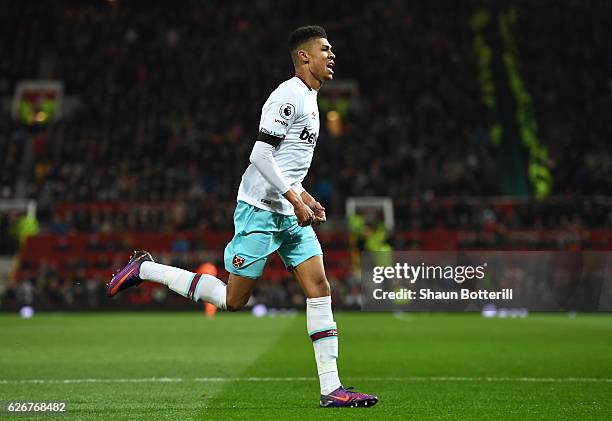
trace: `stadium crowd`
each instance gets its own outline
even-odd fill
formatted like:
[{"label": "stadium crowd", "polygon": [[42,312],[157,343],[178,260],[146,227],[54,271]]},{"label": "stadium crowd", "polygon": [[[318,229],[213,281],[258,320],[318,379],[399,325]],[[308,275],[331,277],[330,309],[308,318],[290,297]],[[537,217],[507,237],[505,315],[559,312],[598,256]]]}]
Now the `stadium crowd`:
[{"label": "stadium crowd", "polygon": [[[553,229],[573,224],[589,229],[612,228],[612,204],[609,200],[586,197],[579,200],[559,200],[542,202],[534,201],[499,202],[464,198],[449,200],[397,200],[394,209],[397,230],[425,230],[437,228],[460,230],[483,230],[492,223],[511,229]],[[227,229],[231,224],[233,203],[229,203],[226,209],[202,200],[191,201],[166,203],[162,206],[154,203],[135,203],[126,208],[110,208],[106,206],[89,205],[85,207],[73,206],[66,206],[58,208],[44,231],[52,234],[85,233],[141,232],[146,232],[153,226],[159,232],[175,232],[192,231],[205,228],[216,229]]]},{"label": "stadium crowd", "polygon": [[[67,95],[78,95],[81,105],[73,115],[36,134],[28,190],[29,196],[38,198],[42,211],[60,201],[98,201],[129,200],[164,201],[194,199],[204,202],[233,202],[257,129],[260,109],[270,90],[293,73],[286,48],[286,33],[300,22],[300,6],[253,3],[211,1],[170,10],[162,5],[111,5],[54,7],[44,3],[24,6],[31,21],[13,35],[14,48],[35,49],[31,54],[44,57],[49,78],[63,80]],[[372,2],[356,13],[348,2],[333,1],[314,19],[326,26],[337,55],[338,74],[359,84],[361,108],[351,110],[344,120],[344,133],[336,139],[323,132],[307,185],[325,203],[330,213],[342,213],[347,195],[417,196],[430,189],[440,195],[459,194],[485,195],[495,193],[493,161],[484,128],[478,117],[479,103],[470,32],[466,30],[470,8],[412,5],[399,2]],[[13,71],[9,87],[19,78],[37,77],[38,67],[26,67]],[[287,18],[269,20],[265,28],[256,23],[272,12]]]},{"label": "stadium crowd", "polygon": [[[0,198],[14,198],[20,182],[27,196],[37,199],[42,231],[60,235],[73,232],[108,233],[123,231],[183,231],[203,228],[230,229],[237,188],[256,134],[261,106],[275,86],[293,74],[285,40],[291,28],[314,21],[326,27],[336,55],[337,78],[357,82],[360,98],[344,117],[342,134],[334,138],[323,121],[314,161],[305,185],[326,207],[330,217],[343,215],[345,199],[351,196],[393,196],[398,230],[446,228],[461,230],[567,228],[609,228],[612,224],[612,205],[586,196],[612,193],[612,152],[608,145],[612,128],[605,118],[612,109],[612,35],[604,17],[612,15],[606,2],[519,2],[516,34],[523,75],[534,102],[541,140],[549,149],[553,174],[553,194],[565,197],[559,204],[529,203],[503,210],[465,198],[499,195],[498,155],[484,122],[469,20],[478,2],[366,2],[358,11],[351,2],[332,0],[319,9],[304,3],[189,1],[179,8],[162,3],[144,4],[118,1],[83,4],[78,2],[10,3],[1,11],[0,97],[11,97],[17,80],[35,78],[63,80],[66,95],[77,98],[79,105],[70,116],[44,127],[26,129],[12,122],[8,113],[0,114]],[[71,278],[61,279],[52,267],[43,264],[13,297],[37,297],[70,305],[84,293],[93,308],[99,304],[101,279],[84,279],[84,268],[70,268]],[[262,302],[295,301],[294,283],[263,284]],[[129,210],[58,208],[61,203],[138,203]],[[358,288],[350,278],[337,288],[352,306],[358,303]],[[32,136],[32,161],[24,164],[25,136]],[[175,262],[194,268],[197,262]],[[10,222],[2,215],[0,228]]]},{"label": "stadium crowd", "polygon": [[607,117],[612,111],[612,50],[609,45],[612,33],[608,18],[612,13],[612,3],[605,1],[582,2],[570,1],[560,4],[551,0],[537,2],[522,0],[517,4],[518,16],[515,31],[528,90],[533,96],[540,137],[549,150],[554,178],[556,194],[610,195],[612,191],[612,149],[609,144],[612,137],[612,126]]},{"label": "stadium crowd", "polygon": [[[283,39],[289,28],[298,25],[300,13],[292,6],[258,2],[251,5],[212,1],[171,11],[161,4],[142,6],[117,3],[91,5],[47,3],[12,6],[19,19],[8,23],[5,62],[0,95],[10,95],[17,79],[38,77],[42,67],[50,78],[64,81],[67,95],[77,95],[81,105],[72,116],[34,135],[34,155],[27,186],[28,195],[38,199],[44,211],[59,201],[165,201],[194,199],[203,203],[232,202],[257,129],[260,106],[274,86],[292,74]],[[431,5],[373,1],[357,14],[347,2],[333,1],[319,19],[326,25],[338,56],[338,75],[359,82],[361,109],[351,111],[344,121],[344,133],[336,139],[323,132],[307,185],[335,212],[342,212],[345,198],[352,195],[387,195],[398,198],[415,198],[427,193],[438,196],[489,195],[497,193],[494,151],[480,116],[480,103],[468,21],[472,10],[464,5]],[[605,23],[579,2],[556,8],[547,3],[518,2],[519,48],[525,59],[522,67],[534,95],[543,139],[551,150],[556,194],[604,194],[610,191],[612,160],[605,141],[610,135],[610,125],[597,116],[609,111],[611,103],[609,82],[612,59],[608,50]],[[0,175],[3,198],[13,193],[24,130],[3,120],[3,156],[6,163]],[[269,21],[265,29],[254,23],[271,12],[288,17]],[[557,38],[554,28],[567,21],[570,29]],[[551,30],[541,31],[533,16],[546,16],[542,23]],[[551,47],[566,54],[539,54]],[[213,206],[204,219],[218,219]],[[572,113],[577,107],[587,112]]]}]

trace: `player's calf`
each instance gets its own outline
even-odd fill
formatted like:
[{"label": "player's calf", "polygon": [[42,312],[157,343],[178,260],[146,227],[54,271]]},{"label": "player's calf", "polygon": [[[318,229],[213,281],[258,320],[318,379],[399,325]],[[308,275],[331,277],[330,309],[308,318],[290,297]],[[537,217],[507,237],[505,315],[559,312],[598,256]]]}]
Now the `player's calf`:
[{"label": "player's calf", "polygon": [[195,273],[171,266],[155,263],[149,253],[142,251],[136,252],[125,267],[113,277],[107,288],[107,295],[111,297],[120,291],[138,284],[143,281],[157,282],[164,285],[183,296],[196,301],[201,300],[212,304],[221,309],[226,309],[226,286],[224,282],[211,275]]}]

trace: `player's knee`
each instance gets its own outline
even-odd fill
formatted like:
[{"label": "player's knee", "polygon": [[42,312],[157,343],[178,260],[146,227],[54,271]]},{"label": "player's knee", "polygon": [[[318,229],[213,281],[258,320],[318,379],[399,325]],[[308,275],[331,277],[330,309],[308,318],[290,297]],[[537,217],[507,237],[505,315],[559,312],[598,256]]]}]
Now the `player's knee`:
[{"label": "player's knee", "polygon": [[326,296],[331,295],[331,288],[329,283],[327,279],[323,279],[325,280],[321,283],[320,289],[321,287],[321,293],[325,295]]},{"label": "player's knee", "polygon": [[326,277],[321,277],[313,282],[312,287],[312,293],[313,293],[320,297],[327,296],[331,295],[331,290],[330,285]]},{"label": "player's knee", "polygon": [[241,310],[245,305],[248,300],[242,299],[243,298],[237,299],[231,299],[228,297],[226,304],[226,310],[230,312],[235,312]]}]

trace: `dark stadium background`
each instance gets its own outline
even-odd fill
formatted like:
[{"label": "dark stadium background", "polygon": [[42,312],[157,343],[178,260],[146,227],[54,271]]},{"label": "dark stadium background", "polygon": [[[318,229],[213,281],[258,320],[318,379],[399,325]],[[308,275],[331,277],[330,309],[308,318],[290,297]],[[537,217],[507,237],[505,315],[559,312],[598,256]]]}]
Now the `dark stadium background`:
[{"label": "dark stadium background", "polygon": [[[392,197],[396,224],[387,241],[397,250],[474,248],[507,249],[608,249],[612,236],[612,158],[611,149],[612,67],[611,30],[603,18],[611,12],[608,2],[480,2],[259,2],[192,1],[174,5],[163,2],[98,1],[92,2],[7,2],[2,9],[0,95],[5,106],[0,116],[0,200],[33,199],[37,205],[36,220],[23,221],[24,209],[0,212],[1,254],[15,258],[4,266],[0,309],[14,311],[25,301],[42,310],[166,307],[186,308],[184,300],[147,286],[111,302],[103,298],[104,284],[132,249],[150,249],[159,260],[193,270],[208,260],[222,272],[221,252],[231,233],[236,191],[257,131],[261,106],[275,86],[293,74],[286,47],[288,32],[297,25],[316,22],[325,26],[337,55],[337,79],[358,87],[342,114],[340,132],[330,133],[323,113],[322,131],[306,186],[326,207],[331,223],[319,229],[337,306],[355,307],[359,286],[352,274],[350,235],[345,216],[345,199],[356,196]],[[42,79],[64,83],[63,117],[56,121],[24,124],[22,115],[10,116],[15,86],[23,80]],[[257,301],[273,306],[302,306],[302,294],[275,257],[256,293]],[[517,66],[507,65],[505,54],[514,57]],[[322,110],[335,111],[333,98]],[[30,229],[39,234],[24,240]]]},{"label": "dark stadium background", "polygon": [[[433,314],[360,312],[359,252],[381,250],[548,250],[609,252],[612,243],[612,3],[604,0],[432,1],[156,1],[4,1],[0,8],[0,399],[68,400],[74,419],[333,419],[353,418],[365,413],[320,412],[312,350],[305,331],[304,295],[276,256],[271,259],[248,307],[263,303],[276,317],[253,318],[250,311],[204,318],[201,303],[193,303],[157,284],[145,283],[112,299],[105,298],[105,284],[135,249],[150,250],[157,261],[191,270],[215,270],[226,280],[221,254],[231,235],[236,192],[257,132],[261,108],[272,89],[294,74],[286,45],[289,31],[302,24],[324,25],[336,55],[335,80],[320,91],[321,133],[305,187],[327,208],[328,223],[315,229],[323,246],[340,336],[340,375],[346,385],[379,394],[381,402],[366,413],[372,419],[611,419],[610,314],[584,314],[569,306],[554,315],[523,311],[489,319],[477,312]],[[395,224],[384,226],[382,209],[346,217],[347,200],[358,197],[391,198]]]},{"label": "dark stadium background", "polygon": [[[286,48],[287,33],[298,24],[323,23],[337,54],[337,79],[358,86],[358,98],[342,116],[341,133],[329,134],[325,119],[313,164],[305,185],[327,208],[331,223],[319,230],[338,306],[355,306],[358,286],[351,269],[350,238],[343,211],[346,198],[356,196],[387,196],[393,199],[396,225],[388,240],[395,249],[608,249],[611,240],[612,208],[609,196],[612,185],[611,123],[612,61],[611,30],[603,18],[611,11],[607,2],[372,2],[357,5],[351,2],[183,2],[179,7],[163,2],[98,1],[94,2],[8,2],[2,7],[0,95],[6,104],[0,116],[1,199],[33,199],[37,204],[35,235],[19,244],[21,211],[3,211],[0,215],[1,253],[17,260],[3,276],[2,310],[14,310],[26,299],[37,308],[50,310],[184,306],[182,298],[154,292],[150,285],[110,303],[102,297],[105,282],[132,249],[148,248],[162,261],[194,270],[203,262],[212,261],[222,273],[221,252],[232,230],[231,220],[237,187],[256,133],[261,106],[274,86],[293,74]],[[64,118],[45,124],[24,124],[10,115],[10,104],[18,81],[26,79],[50,79],[64,83]],[[272,306],[301,306],[301,293],[275,258],[256,294],[257,300]],[[530,122],[534,122],[535,151],[525,138]],[[504,62],[504,54],[513,54],[519,66],[512,68]],[[502,16],[510,20],[508,38],[504,37]],[[516,75],[521,81],[521,93],[511,81]],[[532,99],[526,105],[520,100],[523,91]],[[482,46],[491,52],[483,62]],[[535,170],[543,170],[543,176],[531,178]]]}]

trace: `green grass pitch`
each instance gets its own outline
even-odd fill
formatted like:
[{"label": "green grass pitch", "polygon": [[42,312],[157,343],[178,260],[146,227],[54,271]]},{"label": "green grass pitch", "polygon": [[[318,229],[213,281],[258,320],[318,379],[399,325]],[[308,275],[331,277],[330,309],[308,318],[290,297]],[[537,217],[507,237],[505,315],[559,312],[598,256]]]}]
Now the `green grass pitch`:
[{"label": "green grass pitch", "polygon": [[340,340],[339,370],[344,385],[379,395],[381,401],[373,408],[318,409],[318,388],[312,346],[305,332],[305,315],[257,318],[246,313],[220,314],[213,321],[193,313],[94,313],[90,314],[39,314],[27,321],[12,315],[0,315],[0,400],[69,400],[68,419],[133,420],[292,419],[510,420],[539,419],[562,420],[612,419],[612,317],[608,315],[532,315],[523,319],[485,319],[476,314],[436,314],[336,313]]}]

